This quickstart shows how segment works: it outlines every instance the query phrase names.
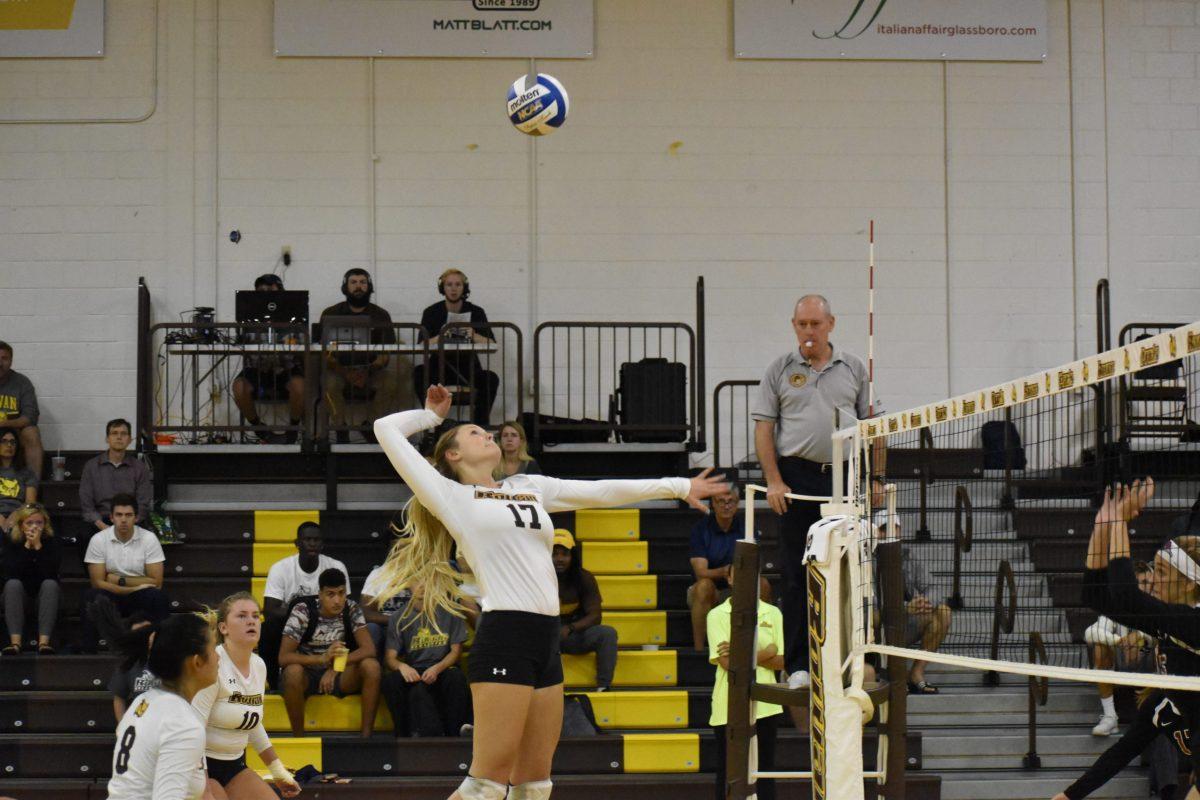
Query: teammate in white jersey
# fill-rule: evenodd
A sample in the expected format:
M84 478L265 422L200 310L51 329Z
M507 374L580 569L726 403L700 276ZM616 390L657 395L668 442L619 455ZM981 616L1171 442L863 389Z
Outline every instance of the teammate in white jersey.
M212 628L202 617L192 614L172 615L160 625L149 653L148 668L162 680L162 687L150 690L136 697L118 724L108 796L109 800L198 800L204 796L206 787L204 723L190 704L196 694L212 685L217 676L218 660Z
M266 684L266 664L253 651L259 641L261 630L261 611L255 598L249 592L239 592L225 598L211 615L220 643L216 649L219 660L217 682L193 697L192 705L207 724L206 755L209 791L213 800L275 800L276 795L245 761L247 743L251 744L267 766L280 793L287 798L300 794L300 787L278 757L265 730L263 715Z
M551 556L553 529L550 512L617 506L652 499L680 499L703 511L703 499L727 491L727 484L704 473L695 478L668 478L652 480L570 481L538 475L513 475L499 482L492 477L502 455L490 433L475 424L459 425L438 439L432 465L408 442L408 437L439 425L450 410L451 395L442 385L429 387L424 410L404 411L375 421L374 432L392 463L415 495L407 507L407 526L383 565L384 585L378 597L383 600L417 583L425 585L424 611L432 626L439 607L461 614L459 575L449 563L453 543L471 564L480 590L482 609L469 665L475 720L472 763L467 776L450 800L502 800L545 800L551 793L551 763L560 733L563 703L558 584Z

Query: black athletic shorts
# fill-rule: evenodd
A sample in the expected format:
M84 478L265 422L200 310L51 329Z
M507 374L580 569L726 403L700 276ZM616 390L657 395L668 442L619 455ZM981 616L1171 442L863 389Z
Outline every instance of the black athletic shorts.
M232 779L248 767L244 755L232 760L223 760L210 757L206 757L207 771L209 778L216 781L223 787L227 786Z
M560 651L561 622L559 617L519 611L490 611L481 615L469 656L468 675L471 683L484 682L505 683L543 688L561 684L564 679Z

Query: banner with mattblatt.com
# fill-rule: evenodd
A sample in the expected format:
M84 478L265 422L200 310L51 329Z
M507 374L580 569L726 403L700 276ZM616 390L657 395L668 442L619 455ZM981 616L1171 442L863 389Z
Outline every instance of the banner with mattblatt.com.
M1047 0L734 0L735 55L747 59L843 59L1039 61L1047 56Z

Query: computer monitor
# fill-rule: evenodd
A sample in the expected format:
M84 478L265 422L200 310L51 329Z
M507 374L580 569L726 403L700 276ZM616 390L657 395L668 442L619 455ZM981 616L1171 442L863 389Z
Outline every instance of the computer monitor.
M238 323L292 323L307 327L309 303L308 291L299 290L269 291L244 290L235 292L235 318Z

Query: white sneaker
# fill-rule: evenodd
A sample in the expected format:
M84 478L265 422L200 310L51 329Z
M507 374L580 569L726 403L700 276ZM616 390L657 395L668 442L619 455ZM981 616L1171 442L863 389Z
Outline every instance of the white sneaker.
M799 670L794 672L788 677L787 684L789 689L793 690L810 687L810 676L808 670Z
M1092 730L1092 735L1097 736L1108 736L1114 733L1118 730L1118 719L1114 716L1103 715L1100 719L1096 726Z

